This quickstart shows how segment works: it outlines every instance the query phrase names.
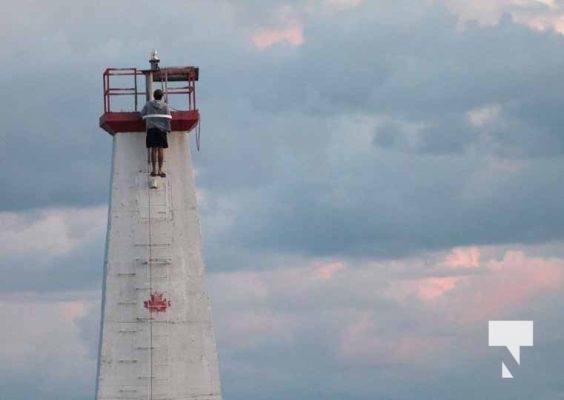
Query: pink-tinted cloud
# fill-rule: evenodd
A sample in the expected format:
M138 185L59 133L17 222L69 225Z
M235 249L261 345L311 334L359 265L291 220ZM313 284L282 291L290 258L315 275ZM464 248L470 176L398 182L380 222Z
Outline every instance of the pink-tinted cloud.
M452 350L455 339L458 347L475 347L474 336L460 333L445 335L436 334L435 330L448 329L451 333L454 326L465 326L463 332L474 332L472 327L483 326L491 319L502 319L528 305L536 298L550 292L561 290L564 286L564 260L559 258L530 257L523 251L506 250L501 256L486 255L494 252L493 248L484 251L477 247L454 249L442 256L438 256L432 265L412 263L409 268L415 269L426 268L431 272L435 271L438 275L407 280L392 277L385 296L394 299L402 310L411 310L417 304L417 317L409 317L414 326L427 327L423 330L415 328L409 331L389 331L387 324L391 321L383 319L369 310L359 313L345 324L339 335L338 355L346 362L358 364L374 364L388 362L416 363L427 360L431 357L446 357L447 352ZM343 275L355 274L354 267L342 272ZM449 276L449 270L456 275Z
M552 291L560 290L564 285L564 260L557 258L528 257L524 252L507 250L502 257L480 260L480 253L478 249L459 249L450 253L441 265L456 268L481 266L480 273L464 275L429 277L406 281L399 281L391 286L388 295L400 303L405 305L410 299L417 298L423 302L430 318L435 318L443 323L447 320L465 324L482 323L491 319L502 318L508 313L526 304L536 297Z
M564 283L564 260L557 258L530 257L526 253L502 248L471 246L410 259L365 263L345 262L341 260L291 261L277 268L260 271L211 274L211 285L216 292L214 303L218 325L218 339L228 348L248 348L274 341L290 345L302 335L311 333L313 327L323 330L326 339L334 343L336 356L347 363L373 365L389 362L398 363L427 363L433 356L446 358L454 345L473 349L476 327L483 326L491 319L501 319L540 296L562 288ZM388 311L391 301L397 311ZM276 304L285 304L283 313ZM375 311L382 302L387 306Z
M468 248L456 248L451 251L451 253L447 254L444 260L444 265L445 265L451 268L468 267L480 267L480 249L477 247L470 247Z
M462 278L458 277L443 277L439 278L428 278L418 281L416 289L418 293L419 297L425 300L429 300L440 297L447 292L455 288L458 282Z
M313 274L314 278L321 280L329 280L334 277L336 273L345 269L344 263L340 262L331 262L333 263L322 264L313 268Z
M304 43L303 26L301 23L295 22L285 27L279 28L264 29L259 31L252 35L252 40L255 46L260 49L264 49L281 42L286 42L294 46L300 46Z
M477 275L467 279L464 288L451 299L460 312L458 316L461 321L466 322L483 321L500 317L506 312L524 304L536 296L562 288L564 283L564 260L555 258L527 257L525 253L518 251L508 251L501 260L490 260L485 264L489 274Z
M459 283L463 281L467 277L460 275L454 276L433 276L407 280L399 280L392 282L387 293L391 297L399 301L402 301L407 298L416 297L425 301L436 299L451 291L456 288ZM449 269L470 268L476 268L480 266L480 261L481 253L479 247L454 248L435 264L437 268L445 267ZM414 266L414 268L422 268L419 266Z
M392 280L385 295L400 303L405 303L415 298L423 302L433 312L448 309L448 315L460 322L469 323L481 321L503 316L503 314L523 304L538 295L562 288L564 284L564 260L557 258L528 257L524 252L508 250L501 258L483 259L480 249L476 247L455 248L436 263L437 276L429 276L413 279ZM463 268L480 268L480 273L468 274L445 275L444 267L456 270Z
M439 298L456 287L459 281L464 278L455 276L456 277L429 277L410 280L402 280L392 283L386 292L386 296L390 297L398 302L402 303L409 299L416 298L423 301L428 301Z
M515 13L514 16L515 21L526 25L535 30L544 31L553 30L562 34L564 34L564 13L562 10L559 14L549 15L529 15L521 13Z

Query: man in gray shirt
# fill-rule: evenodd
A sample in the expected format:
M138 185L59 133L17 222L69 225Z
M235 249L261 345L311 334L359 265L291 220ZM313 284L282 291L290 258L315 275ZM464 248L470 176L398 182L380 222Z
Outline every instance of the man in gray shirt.
M150 156L152 167L151 176L167 177L162 169L164 158L164 149L168 147L167 135L171 128L170 122L172 118L168 106L163 100L163 94L162 90L158 89L153 92L154 100L148 101L142 109L141 114L146 123L147 136L146 137L146 146L150 150ZM158 158L158 171L155 167Z

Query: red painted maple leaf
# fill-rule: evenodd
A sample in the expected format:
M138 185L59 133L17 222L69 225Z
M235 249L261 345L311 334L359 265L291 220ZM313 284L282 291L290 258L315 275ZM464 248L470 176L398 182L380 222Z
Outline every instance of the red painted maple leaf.
M150 299L144 302L144 307L148 309L151 312L166 312L167 308L171 306L171 302L165 298L163 293L155 292L150 294Z

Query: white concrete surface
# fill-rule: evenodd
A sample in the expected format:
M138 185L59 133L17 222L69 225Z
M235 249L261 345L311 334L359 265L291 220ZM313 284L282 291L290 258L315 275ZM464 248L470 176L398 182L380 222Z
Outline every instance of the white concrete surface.
M211 317L209 300L204 288L204 268L196 198L193 180L188 134L174 131L169 136L169 147L165 155L166 178L158 178L158 189L150 189L144 133L119 133L114 136L113 172L104 279L103 319L96 400L136 399L141 400L221 400L221 395L216 347ZM144 305L156 291L171 303L164 312L150 312Z

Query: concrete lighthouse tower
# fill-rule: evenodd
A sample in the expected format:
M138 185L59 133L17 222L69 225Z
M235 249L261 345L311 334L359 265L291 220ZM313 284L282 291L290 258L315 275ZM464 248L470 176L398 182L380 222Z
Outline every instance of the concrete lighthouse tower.
M113 136L113 154L110 208L109 212L102 307L102 315L96 396L96 400L221 400L216 347L210 313L210 304L204 288L204 265L188 138L186 133L198 126L199 114L196 106L195 85L200 70L193 66L169 68L159 67L158 55L154 50L147 70L132 68L109 68L104 73L104 113L100 118L100 126ZM168 101L183 110L172 111L172 131L169 135L169 147L166 152L164 168L167 177L150 178L145 145L145 124L138 111L157 86L163 90ZM113 111L111 101L132 99L130 111ZM127 87L115 87L116 82L127 82Z

